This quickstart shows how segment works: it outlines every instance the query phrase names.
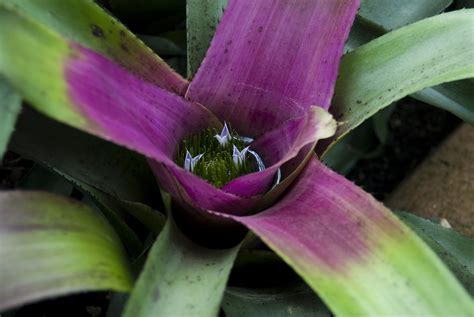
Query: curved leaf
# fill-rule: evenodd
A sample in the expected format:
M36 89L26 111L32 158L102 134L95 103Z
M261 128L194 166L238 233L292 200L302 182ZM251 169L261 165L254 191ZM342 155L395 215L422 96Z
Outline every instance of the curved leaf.
M239 1L231 0L228 5L207 53L186 94L186 98L204 105L222 120L232 122L232 126L242 134L254 138L287 120L300 116L313 105L328 109L334 89L340 58L343 52L343 47L358 8L359 0L336 0L332 1L316 0L284 1Z
M433 0L410 1L366 0L362 2L361 9L352 29L348 40L346 43L346 50L350 51L388 32L391 28L400 27L413 22L438 14L452 2L451 0ZM448 83L437 86L427 88L410 95L414 98L449 111L466 121L474 125L474 104L472 103L474 91L474 84L472 80L464 80L456 82Z
M134 150L151 159L172 167L173 171L183 174L188 173L177 166L172 159L175 147L186 135L196 133L206 128L221 126L221 122L208 110L201 105L189 102L178 96L140 79L103 56L83 47L76 43L70 43L38 23L20 16L13 11L5 9L0 11L0 28L9 28L11 32L0 32L0 72L4 72L14 85L32 105L43 113L57 120ZM45 60L40 56L49 56ZM161 184L166 185L166 178ZM45 75L49 80L44 80Z
M14 129L17 118L20 113L21 107L21 98L10 84L4 77L0 76L0 162L2 158Z
M92 210L84 205L74 201L47 193L37 192L0 192L0 311L14 306L52 296L57 296L82 291L103 290L130 291L132 281L125 254L119 241L113 230L107 222Z
M186 6L187 38L187 58L188 78L192 78L196 72L205 56L215 32L217 26L227 5L228 0L187 0Z
M340 77L337 83L331 111L336 119L343 122L336 135L336 141L360 124L369 117L392 102L419 90L445 82L474 77L474 65L472 61L474 57L474 39L471 35L474 30L474 10L463 10L440 15L420 21L387 34L362 46L345 56L341 64Z
M125 200L138 201L153 205L157 201L156 194L158 187L145 159L136 153L64 125L45 117L30 109L26 108L18 120L17 128L10 142L9 149L55 170L70 177L95 187L115 197Z
M32 18L40 23L70 39L109 57L146 80L166 89L181 94L186 90L188 83L170 68L161 58L156 55L122 24L107 13L91 0L68 1L58 0L44 0L40 1L20 0L0 0L0 4L15 8L20 13ZM43 56L43 58L50 58L50 56Z
M287 264L274 253L267 250L257 249L249 250L244 248L244 244L236 259L229 282L230 286L226 290L222 304L226 317L238 317L242 316L249 317L288 317L292 316L305 317L328 317L332 316L328 309L318 297L294 272Z
M472 296L474 293L474 258L472 254L474 243L474 239L462 235L451 229L445 228L440 225L406 212L397 212L396 215L403 221L425 241L437 254L451 270Z
M433 252L411 231L375 199L343 177L334 173L313 157L288 194L274 206L258 214L244 217L229 216L247 226L288 263L319 295L336 316L467 316L473 311L474 305L469 296Z
M419 100L446 110L451 112L472 125L474 125L474 80L470 79L464 79L466 80L456 81L437 86L424 89L411 95L413 97Z
M435 15L447 8L452 2L452 0L399 0L395 1L391 0L363 0L358 14L359 15L389 30L397 29L407 24L412 23L430 16Z
M289 317L293 316L304 317L328 317L332 316L323 303L317 297L312 290L307 287L299 286L286 288L258 289L250 289L233 287L229 287L226 292L223 302L223 309L227 317L239 317L243 316L250 317Z
M235 247L231 249L221 250L214 250L198 246L184 236L176 226L170 217L163 230L154 244L148 256L147 261L125 308L124 317L171 316L217 316L222 298L230 271L239 248Z

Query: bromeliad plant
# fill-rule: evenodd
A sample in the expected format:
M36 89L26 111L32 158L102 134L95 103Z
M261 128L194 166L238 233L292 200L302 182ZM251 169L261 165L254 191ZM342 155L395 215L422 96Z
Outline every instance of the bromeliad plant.
M377 110L402 97L432 85L473 76L473 11L467 10L441 15L390 33L354 51L343 59L336 88L340 58L359 5L358 0L230 1L205 57L191 83L181 77L133 36L126 28L90 1L63 2L58 0L38 1L1 0L0 13L0 72L23 98L42 114L145 156L161 190L171 196L167 223L154 243L125 308L124 316L212 316L218 313L227 279L247 227L297 272L337 316L425 315L468 316L474 307L470 297L430 249L394 215L371 196L321 163L314 149L322 155L341 137ZM89 209L61 198L36 192L5 192L0 195L2 284L0 308L6 309L24 302L74 291L107 289L130 291L132 283L123 253L113 229ZM154 213L144 205L107 198L83 179L75 179L59 168L51 166L112 209L125 204L143 219ZM19 261L29 256L39 263L34 271L26 265L4 258L13 253ZM119 233L129 231L118 221L113 225ZM42 243L50 248L38 254ZM148 223L157 232L160 226Z

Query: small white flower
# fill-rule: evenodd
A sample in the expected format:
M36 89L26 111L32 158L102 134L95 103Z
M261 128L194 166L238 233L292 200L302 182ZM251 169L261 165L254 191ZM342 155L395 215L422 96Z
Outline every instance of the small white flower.
M216 134L214 137L218 140L221 146L225 146L232 138L232 137L226 123L224 121L224 126L222 130L220 135Z
M204 153L198 155L193 158L190 152L187 149L186 154L184 165L185 170L192 172L193 172L195 167L199 160L203 157Z
M239 136L235 138L247 144L249 144L253 142L255 140L249 137Z
M236 166L242 165L245 161L245 158L249 147L245 147L243 150L239 151L237 147L234 144L233 146L233 161Z
M253 156L254 156L256 163L257 161L258 170L261 171L265 170L265 166L262 159L260 157L255 151L249 150L248 152Z

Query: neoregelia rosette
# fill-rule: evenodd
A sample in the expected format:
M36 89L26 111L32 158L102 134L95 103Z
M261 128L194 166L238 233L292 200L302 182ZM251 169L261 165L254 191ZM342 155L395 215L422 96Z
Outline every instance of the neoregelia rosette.
M344 44L358 8L359 0L242 1L232 0L228 6L205 58L194 79L190 83L175 73L165 63L149 59L149 55L134 49L126 32L108 33L103 25L91 25L91 31L98 41L111 36L115 46L98 52L50 32L37 38L34 29L19 27L10 34L0 36L0 50L13 60L9 63L0 63L3 72L31 104L51 117L142 154L147 158L161 188L170 193L179 210L179 217L185 225L193 225L209 232L218 232L243 225L250 229L297 271L338 315L356 315L386 311L389 304L392 312L408 312L411 300L419 302L420 311L434 311L449 304L449 311L465 311L470 305L462 290L432 253L423 248L420 240L382 205L361 189L324 166L313 153L316 141L333 136L338 126L328 111L330 106ZM184 139L210 128L220 131L226 122L240 135L253 139L249 146L264 162L265 168L237 177L218 188L191 172L191 165L176 164L176 152ZM427 284L422 293L434 287L449 288L450 294L458 294L459 302L434 303L409 287L409 280L418 275L440 274L439 285ZM29 53L22 54L12 39L20 35L31 49L47 56L47 60L31 59ZM29 23L3 9L0 19L19 20L18 25ZM34 73L19 73L18 68L34 63ZM353 301L360 294L373 294L371 301ZM378 294L387 294L386 287L393 287L390 302ZM409 267L417 265L425 268L424 273ZM281 181L274 186L275 177L281 172ZM412 297L403 304L396 299ZM407 262L402 258L407 255L415 257ZM50 40L47 46L41 40L46 36ZM37 74L48 77L41 81Z

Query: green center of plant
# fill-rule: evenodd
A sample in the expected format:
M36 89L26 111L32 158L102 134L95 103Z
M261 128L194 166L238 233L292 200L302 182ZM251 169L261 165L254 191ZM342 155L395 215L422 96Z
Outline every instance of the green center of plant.
M258 154L251 150L249 145L252 139L239 136L234 130L230 129L225 125L221 133L215 129L211 128L206 130L199 134L186 137L181 143L178 149L175 162L189 171L197 175L206 180L218 188L222 187L233 179L246 174L265 169L263 163Z

